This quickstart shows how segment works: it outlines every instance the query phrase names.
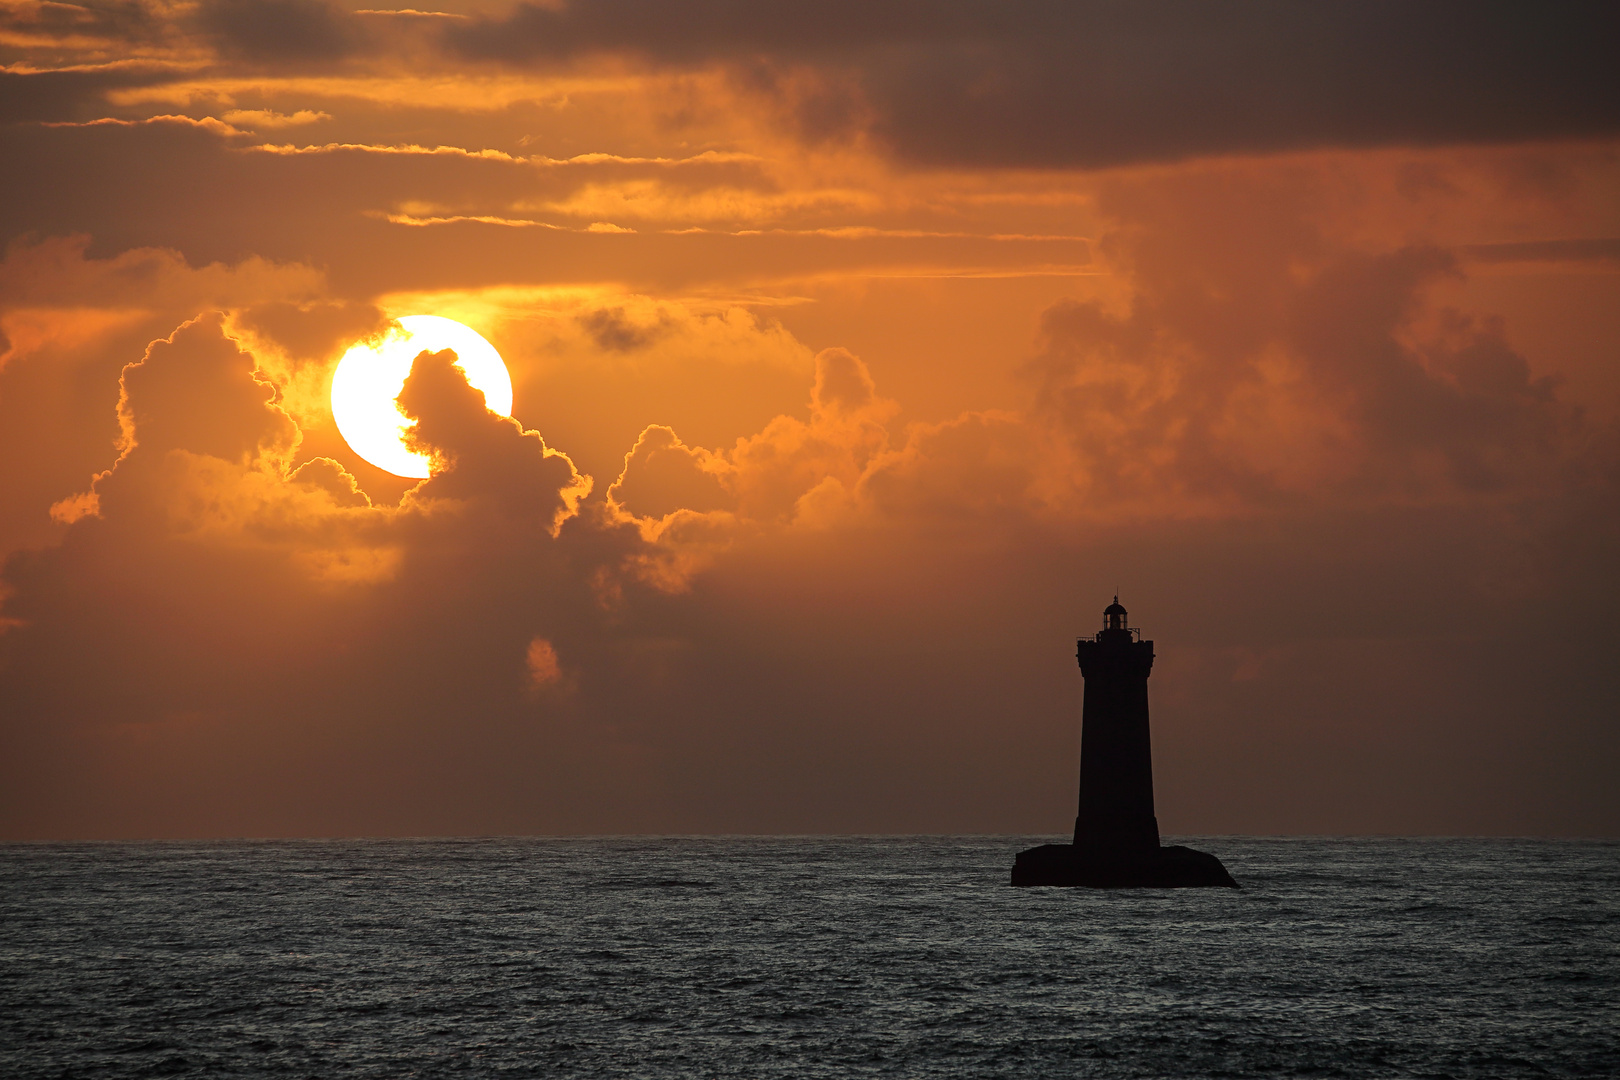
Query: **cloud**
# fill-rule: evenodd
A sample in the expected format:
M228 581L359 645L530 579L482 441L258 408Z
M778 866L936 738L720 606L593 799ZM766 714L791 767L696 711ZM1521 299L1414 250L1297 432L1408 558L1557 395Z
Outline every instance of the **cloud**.
M126 793L175 778L162 755L194 772L179 787L196 793L211 769L233 774L275 728L356 738L383 710L395 716L391 759L405 730L428 731L449 700L430 686L446 676L465 689L458 701L477 714L544 728L565 721L567 698L533 696L538 688L568 681L560 657L599 657L604 596L636 593L613 578L641 544L633 529L574 511L589 483L535 434L487 411L446 354L421 357L404 392L420 438L440 457L440 470L398 507L374 507L347 472L328 458L293 466L299 433L263 370L219 314L191 319L125 367L118 415L125 429L123 454L94 482L95 501L67 527L59 545L15 557L7 565L9 630L0 639L0 677L10 703L0 739L11 751L55 745L60 767L26 781L8 772L8 799L41 797L38 807L63 805L48 791L78 791L102 766L67 747L126 747ZM249 782L238 805L284 805L284 793ZM92 682L62 693L59 680L81 663L97 673ZM97 630L87 636L74 629L82 602L101 609ZM566 731L551 743L566 770L579 760ZM472 624L459 615L470 596L482 597ZM612 765L616 754L596 744L598 764ZM479 746L511 735L472 734ZM577 790L582 781L563 778L557 791ZM361 789L380 796L370 780L357 779ZM550 669L536 640L553 650Z
M740 438L724 453L686 446L669 426L655 425L643 431L608 494L613 507L639 523L649 536L669 535L678 542L712 543L716 525L727 523L779 524L795 520L808 511L819 518L855 489L868 464L889 444L884 421L896 411L895 404L878 396L870 373L860 359L843 348L831 348L817 354L807 422L790 415L777 415L758 434ZM711 517L706 526L698 527L693 517Z
M1468 258L1482 262L1620 262L1620 238L1593 238L1578 240L1517 242L1513 243L1470 245L1463 252Z
M808 142L867 140L906 164L949 167L1104 167L1196 157L1335 147L1483 144L1529 139L1611 136L1620 128L1620 104L1607 79L1607 59L1620 41L1620 22L1606 3L1566 3L1525 16L1512 7L1455 2L1208 5L1184 0L1145 3L965 0L928 4L791 3L757 7L728 0L618 0L563 4L518 3L462 18L391 18L318 0L211 0L190 10L126 4L95 13L62 5L20 5L8 16L12 33L64 69L7 74L13 118L81 119L88 102L111 91L174 81L189 72L346 73L393 77L406 64L426 78L481 75L492 63L574 75L604 67L633 72L724 73L729 92L762 116L775 116ZM103 58L121 48L155 55L172 70L70 73L71 62Z
M804 413L775 419L722 454L683 445L666 427L645 432L613 494L648 514L680 505L652 542L597 501L568 502L583 478L536 434L488 412L445 354L420 356L404 398L445 465L397 508L372 506L335 462L287 465L290 418L266 395L265 371L218 317L182 326L125 373L130 450L98 485L101 513L75 521L58 547L11 559L0 658L5 828L25 836L737 828L956 828L1046 820L1072 785L1072 719L1073 673L1060 663L1077 593L1097 592L1119 568L1139 586L1127 596L1167 645L1155 703L1168 813L1250 829L1296 814L1273 779L1303 767L1338 800L1304 819L1319 828L1416 820L1410 800L1361 812L1349 779L1381 775L1380 752L1441 767L1456 711L1402 695L1414 668L1461 664L1436 641L1483 623L1509 624L1550 585L1503 587L1501 573L1547 572L1521 551L1525 537L1585 537L1603 551L1604 510L1573 532L1524 521L1525 506L1417 508L1391 502L1349 513L1336 504L1268 519L1158 517L1150 526L1030 512L1059 416L976 413L891 433L892 412L866 365L845 349L821 352ZM1464 695L1473 744L1542 771L1564 750L1519 747L1510 720L1528 689ZM1371 725L1331 693L1333 679L1364 679L1370 669L1392 690ZM1496 809L1492 828L1590 819L1578 798L1569 810ZM1374 635L1392 609L1413 614L1400 639L1328 647L1321 636ZM1481 821L1478 769L1435 781ZM1248 678L1205 641L1269 657ZM1320 702L1306 737L1283 722L1298 701ZM839 493L840 514L818 512L829 489ZM1282 695L1254 718L1254 695ZM1272 792L1233 800L1228 785ZM1279 650L1267 633L1306 643ZM1590 604L1565 613L1586 626Z
M567 287L525 286L389 294L379 299L393 313L439 312L469 323L496 344L512 370L517 406L527 425L545 431L550 444L564 447L582 471L610 479L620 473L626 451L650 423L680 429L689 440L709 445L752 430L802 401L813 366L813 352L782 326L771 307L745 295L656 296L609 283Z
M544 638L536 637L529 644L525 657L531 683L536 689L558 682L562 676L560 663L554 646Z
M1034 396L1026 410L971 410L951 420L888 430L896 405L879 397L867 366L844 349L819 353L808 421L782 414L722 452L688 446L666 425L644 431L609 496L653 537L695 515L721 515L734 525L823 520L835 507L870 514L986 520L1252 514L1303 503L1399 503L1521 497L1549 485L1597 481L1589 454L1597 435L1508 341L1503 324L1432 302L1435 285L1461 276L1455 256L1436 248L1404 248L1376 255L1327 247L1320 236L1284 234L1270 251L1252 236L1248 271L1229 266L1216 290L1203 275L1225 252L1197 235L1137 246L1123 230L1109 245L1130 297L1058 302L1042 318L1039 350L1024 369ZM1216 211L1233 231L1245 228L1235 205Z
M599 832L1049 829L1072 813L1076 673L1068 649L1116 587L1156 641L1154 749L1166 830L1613 831L1619 517L1615 339L1613 18L1580 4L1527 15L1444 4L1229 8L1174 4L642 5L612 1L423 18L304 4L6 8L4 159L30 163L0 177L0 587L0 835L20 837ZM421 486L365 465L335 431L327 398L337 356L402 314L461 318L497 345L513 373L515 420L491 416L445 355L422 357L405 397L438 470Z
M1299 176L1299 185L1268 199L1275 180L1262 170L1213 170L1209 174L1109 186L1102 205L1119 215L1104 250L1127 278L1127 295L1058 303L1043 315L1043 347L1028 369L1038 391L1032 414L1066 449L1076 495L1100 505L1150 502L1229 509L1303 498L1392 499L1456 497L1532 490L1581 458L1584 435L1576 412L1559 400L1553 378L1534 375L1497 320L1479 318L1433 301L1438 286L1463 276L1454 253L1429 246L1367 252L1321 231L1308 207L1321 177ZM1186 226L1140 230L1141 214L1162 212L1169 197Z
M226 123L250 130L276 129L332 120L330 114L311 110L299 110L291 114L278 113L273 110L230 110L225 112L223 119Z
M250 254L285 258L288 252L336 254L368 232L391 227L368 221L363 212L414 197L450 202L450 192L468 169L499 185L496 173L508 175L509 197L526 188L527 169L511 160L459 154L373 152L364 147L338 148L320 154L290 155L243 151L223 124L163 116L142 124L102 123L67 128L13 127L3 135L9 152L34 156L40 167L9 177L4 187L11 208L0 217L0 228L8 238L33 233L88 233L112 251L141 246L168 246L183 251L192 262L236 261ZM254 215L241 214L243 204L256 207ZM175 193L188 192L182 205ZM414 173L425 183L405 179ZM314 197L323 185L328 194Z
M341 60L363 49L367 43L363 21L346 10L323 0L205 0L192 16L199 27L225 55L249 61L313 63Z
M661 521L682 510L697 514L734 510L737 503L734 475L738 469L724 457L703 449L686 446L669 426L653 425L644 430L625 459L625 468L608 492L609 501L637 518Z
M0 30L28 45L44 44L54 39L89 39L101 42L117 40L139 40L143 34L149 34L160 22L160 15L152 6L137 2L118 2L91 7L45 0L20 0L0 12Z
M1042 490L1052 483L1049 466L1055 449L1039 424L1011 411L974 411L945 422L912 426L902 446L874 458L859 481L859 495L885 514L908 519L990 522L1025 520L1051 513L1070 517L1076 510L1069 487Z
M69 308L35 308L17 307L0 314L0 330L5 336L5 349L0 354L0 370L9 362L52 347L68 350L78 350L140 319L145 313L137 309L120 309L106 310L93 307Z
M1328 175L1300 170L1283 183L1272 169L1258 166L1120 179L1100 192L1110 225L1098 242L1111 274L1097 279L1090 297L1053 303L1042 316L1036 350L1022 371L1030 396L1023 409L969 410L947 420L897 425L866 364L842 348L818 353L808 415L781 414L727 448L708 449L686 442L672 425L645 429L608 493L612 507L636 522L655 548L637 564L660 588L687 589L764 545L806 543L787 536L821 535L830 548L872 529L926 543L945 535L1016 546L1046 529L1168 528L1175 522L1303 522L1324 514L1357 513L1401 530L1440 508L1515 521L1504 533L1533 548L1554 517L1583 505L1584 528L1611 533L1617 517L1613 432L1584 418L1512 342L1503 321L1453 308L1440 298L1465 277L1455 253L1428 245L1371 251L1333 229L1321 208ZM1476 586L1514 592L1547 573L1484 543Z
M84 121L104 114L106 95L121 90L156 86L171 82L186 73L171 64L149 61L132 61L78 68L35 70L0 69L0 121L11 123L34 121Z
M94 237L98 256L145 245L173 248L195 264L258 257L323 266L331 289L350 299L367 299L380 293L531 283L612 283L638 291L695 288L738 280L771 283L804 274L843 274L854 268L910 271L944 253L980 272L1073 265L1086 259L1085 241L1008 240L943 233L801 231L780 236L756 230L764 215L846 224L841 216L873 200L825 199L828 185L778 196L761 190L784 181L756 176L746 191L741 178L639 163L647 183L624 178L625 165L615 160L562 169L489 148L378 143L269 148L219 121L167 115L140 120L51 127L18 125L0 130L0 153L33 161L37 167L0 177L0 238L85 233ZM590 231L589 225L621 210L634 215L635 233ZM510 228L493 222L530 219L567 228ZM749 228L690 233L694 219L704 225L735 223ZM443 222L426 228L398 223L436 218ZM703 188L683 195L683 184Z
M125 368L122 378L119 412L126 453L139 446L155 456L179 449L241 463L266 455L285 455L292 447L296 433L290 418L273 406L275 387L257 376L255 361L221 334L218 317L205 317L183 326L167 339L151 344L142 360Z
M301 303L322 289L321 275L306 267L276 264L252 257L233 265L191 266L172 250L135 249L107 259L87 258L87 236L13 245L0 265L0 380L0 456L29 463L26 468L0 470L0 557L19 547L50 543L59 535L49 508L84 492L88 476L108 466L110 451L122 436L117 417L120 372L151 343L203 310L255 303Z
M149 346L141 359L125 366L118 383L119 458L95 477L90 489L53 506L53 516L69 525L89 516L109 515L121 522L147 521L163 535L210 536L248 545L272 544L291 522L306 514L357 508L353 487L343 493L339 478L323 477L317 467L283 482L300 433L292 419L275 404L276 388L259 370L254 358L223 332L220 314L198 316Z
M483 15L445 28L446 42L469 59L554 63L593 53L624 54L666 64L730 63L751 71L754 85L785 92L784 101L807 133L863 126L905 160L932 164L1096 167L1194 156L1333 146L1472 142L1614 133L1620 122L1620 101L1607 85L1604 56L1616 45L1620 23L1606 4L1567 5L1526 22L1510 9L1464 4L1211 5L1176 2L1142 4L1034 2L1010 5L973 0L937 5L794 4L757 8L720 1L675 5L619 0L585 5L516 4L506 15ZM795 65L824 71L823 90L806 95L789 91Z
M399 397L399 408L415 422L407 429L406 444L414 451L430 456L433 476L412 490L413 501L426 506L438 500L473 501L504 518L542 527L555 537L565 520L574 516L592 486L591 477L579 475L568 456L546 446L538 431L525 431L518 422L487 410L483 393L468 385L452 350L418 355Z

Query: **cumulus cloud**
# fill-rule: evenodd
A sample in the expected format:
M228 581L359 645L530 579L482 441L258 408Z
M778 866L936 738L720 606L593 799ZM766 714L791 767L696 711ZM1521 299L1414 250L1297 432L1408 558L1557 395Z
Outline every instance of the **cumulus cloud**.
M611 502L631 515L649 522L661 521L682 510L698 514L735 510L738 500L734 489L737 467L726 458L699 447L687 447L671 427L653 424L644 430L625 459L625 468L607 492Z
M152 344L141 361L126 367L122 375L119 414L126 452L142 446L151 456L181 449L238 463L287 453L296 435L291 419L274 406L275 388L257 376L255 361L221 333L218 316L209 316L185 325L168 338Z
M1058 434L1072 456L1075 488L1106 502L1158 499L1187 505L1198 500L1261 502L1291 494L1327 497L1351 492L1377 497L1525 487L1546 475L1570 449L1574 415L1557 401L1550 378L1532 378L1527 362L1503 338L1501 327L1423 305L1424 288L1455 266L1442 251L1408 250L1380 256L1346 256L1279 295L1278 319L1251 341L1234 340L1228 327L1178 325L1153 295L1140 294L1131 315L1114 318L1095 304L1064 303L1046 313L1044 350L1031 369L1041 383L1036 414ZM1241 293L1230 298L1234 308L1257 299Z
M252 304L303 303L322 289L321 275L304 266L276 264L252 257L231 265L191 266L173 250L136 248L108 258L87 258L88 236L13 245L0 265L0 406L0 452L9 460L28 461L30 467L0 471L0 552L46 543L57 534L48 509L85 492L86 477L107 467L114 445L124 436L117 417L120 371L153 340L167 336L177 324L208 308ZM69 501L58 515L74 512Z
M223 543L290 549L305 518L322 544L330 544L346 512L370 507L336 463L312 463L294 471L287 468L300 438L296 424L276 403L277 392L250 354L224 332L219 313L195 318L148 346L143 357L122 370L117 415L121 432L118 459L95 479L89 491L57 503L53 515L69 524L90 516L107 517L124 526L141 523L162 537L212 537Z
M85 493L59 503L63 521L137 536L144 546L165 546L181 540L225 548L250 549L322 581L381 581L398 569L402 550L441 529L469 530L489 540L491 522L510 525L508 544L546 547L591 488L565 455L547 447L538 434L485 409L482 394L468 385L451 352L419 356L399 400L415 421L410 433L414 445L434 458L434 475L415 486L399 508L376 508L343 465L323 456L297 462L301 434L294 419L277 404L278 388L218 313L196 317L146 348L143 358L124 367L117 410L120 454ZM622 544L615 540L607 560L616 559Z
M150 747L167 746L199 772L179 783L195 792L212 769L235 773L270 729L292 727L322 742L310 723L327 723L353 737L384 710L395 710L395 733L438 723L442 686L419 696L396 678L403 660L463 687L464 707L534 723L560 723L569 703L533 692L566 679L562 656L601 656L599 624L610 617L604 599L636 588L616 578L641 545L634 529L576 509L590 482L532 432L487 411L447 353L420 357L401 397L416 420L415 438L437 458L437 472L398 507L375 507L341 465L323 457L294 466L299 433L294 419L277 405L275 385L218 313L190 320L125 367L118 409L123 451L100 476L56 546L13 558L8 566L7 630L0 670L10 708L0 740L19 753L24 745L121 744L129 733ZM34 779L75 792L101 767L69 751L57 764L86 771ZM8 807L25 789L38 807L65 808L33 781L10 777ZM61 693L57 682L74 663L96 670L95 685ZM81 602L92 595L103 613L88 638L75 629ZM245 797L263 807L284 803L273 787ZM574 754L565 736L553 749L565 759ZM477 597L477 620L468 623L464 604ZM354 687L372 701L355 712Z
M649 536L658 537L677 525L670 537L712 539L715 520L700 529L691 518L718 515L727 523L779 524L795 521L807 513L817 518L850 497L871 461L889 445L885 421L897 410L894 403L878 396L870 373L860 359L845 349L831 348L817 354L807 420L786 414L775 417L757 434L741 438L723 453L685 445L670 427L655 424L641 434L608 494L616 510L639 522Z
M1019 414L1003 411L974 411L945 422L912 426L903 444L875 458L859 481L860 496L885 513L907 519L995 522L1016 521L1047 515L1071 516L1076 512L1071 489L1057 482L1050 469L1055 449L1043 427Z
M1108 242L1129 297L1062 301L1043 313L1038 351L1025 368L1033 396L1027 410L969 411L952 420L888 430L895 405L879 397L867 366L843 349L818 354L808 421L784 414L722 451L687 446L668 426L646 429L609 493L617 506L646 524L720 512L733 522L788 523L809 506L858 508L867 513L1041 518L1248 513L1303 502L1396 502L1518 496L1592 472L1587 452L1597 434L1508 341L1503 324L1433 302L1435 284L1462 276L1455 255L1436 248L1405 248L1375 254L1337 247L1307 230L1249 254L1250 266L1209 278L1226 256L1199 236L1138 246L1124 231Z
M432 477L412 490L413 500L428 505L435 500L478 501L499 514L532 524L539 523L555 537L563 522L577 513L580 500L591 490L591 478L579 475L568 456L546 446L541 435L487 409L483 393L468 384L452 350L418 355L399 397L399 407L414 423L407 429L406 444L414 451L430 456Z
M1423 589L1423 632L1496 615L1476 574L1513 568L1500 557L1535 531L1520 523L1494 541L1479 540L1479 515L1427 516L1421 542L1394 502L1350 519L1294 514L1287 546L1226 516L1123 532L1102 513L1076 534L1074 489L1042 489L1068 418L1060 411L975 413L892 431L893 413L866 365L845 349L819 353L806 407L717 452L683 444L668 427L647 429L605 500L584 500L584 477L535 433L488 411L445 353L420 356L402 397L438 469L397 508L371 506L350 474L326 458L291 466L292 422L232 321L209 315L180 327L125 370L126 453L96 486L101 506L70 525L61 546L11 560L0 681L8 694L6 828L32 835L434 830L921 827L930 821L1041 820L1073 780L1061 754L1046 754L1031 786L1029 748L1070 738L1071 672L1044 660L1042 641L1067 634L1073 591L1111 569L1177 580L1141 591L1189 667L1162 672L1168 813L1206 813L1242 828L1283 812L1266 800L1235 803L1177 756L1211 738L1188 715L1213 708L1231 740L1206 752L1253 786L1283 764L1273 728L1243 719L1244 694L1289 692L1319 701L1338 668L1323 654L1272 649L1257 674L1198 640L1231 641L1235 611L1257 625L1357 626L1401 587ZM1449 728L1396 711L1394 726L1360 727L1341 709L1312 721L1317 729L1434 762ZM1475 376L1509 399L1540 393L1496 358ZM1500 752L1514 743L1498 702L1472 733ZM1414 542L1453 551L1444 573L1414 579ZM1356 654L1367 664L1396 664L1401 649L1376 642ZM1282 756L1316 771L1317 741ZM1270 579L1258 609L1242 586ZM966 793L951 777L986 775ZM1470 799L1472 772L1449 788Z
M1081 297L1049 306L1023 374L1029 397L1023 409L969 410L947 420L897 424L867 365L844 349L820 353L808 409L780 415L727 447L688 444L671 425L646 428L607 495L616 511L635 521L653 547L633 564L646 580L668 590L702 589L778 542L795 551L809 540L837 551L876 534L903 545L983 544L1001 559L1052 532L1086 538L1130 529L1140 537L1209 529L1198 543L1245 546L1273 530L1312 532L1297 572L1358 581L1376 573L1410 584L1395 548L1428 534L1447 537L1455 559L1440 607L1493 621L1504 605L1551 588L1586 589L1565 575L1611 583L1585 556L1566 563L1543 553L1614 533L1620 521L1614 432L1573 407L1555 378L1536 372L1501 320L1462 311L1445 300L1466 275L1455 253L1432 246L1368 247L1321 211L1320 173L1298 173L1287 182L1295 203L1275 197L1276 173L1257 167L1126 179L1101 192L1111 225L1099 241L1111 272ZM1148 545L1140 556L1116 550L1095 557L1113 566L1135 562L1185 558ZM1337 519L1344 535L1314 535Z
M1455 254L1429 246L1367 252L1321 232L1311 213L1261 199L1272 180L1261 175L1217 171L1180 192L1181 206L1213 215L1185 229L1140 231L1136 216L1165 197L1153 181L1113 187L1104 201L1121 215L1107 250L1128 281L1129 296L1059 303L1042 317L1043 345L1028 369L1037 391L1032 415L1066 450L1076 495L1105 505L1138 501L1217 508L1304 498L1401 499L1530 490L1581 457L1580 419L1507 339L1501 320L1481 319L1435 301L1436 286L1462 277Z
M8 7L0 17L0 156L30 164L0 174L0 432L0 831L9 836L1044 829L1072 814L1075 673L1068 644L1116 587L1163 648L1155 676L1155 745L1165 827L1273 831L1612 831L1617 570L1615 311L1613 17L1577 3L1529 16L1455 5L931 4L925 5L535 4L451 17L299 3ZM344 348L416 312L465 320L498 347L513 373L515 421L491 415L445 354L421 357L403 398L437 470L420 486L363 463L331 421L328 380Z

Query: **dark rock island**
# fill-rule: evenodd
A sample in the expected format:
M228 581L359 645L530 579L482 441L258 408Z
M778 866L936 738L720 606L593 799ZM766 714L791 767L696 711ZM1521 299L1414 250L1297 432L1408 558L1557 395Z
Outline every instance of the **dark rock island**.
M1154 808L1147 684L1154 657L1152 642L1141 640L1139 631L1126 625L1127 611L1116 598L1106 610L1104 628L1092 639L1078 641L1078 660L1085 682L1083 711L1079 808L1072 844L1049 844L1018 852L1010 879L1013 886L1161 887L1238 887L1217 857L1182 846L1161 846Z

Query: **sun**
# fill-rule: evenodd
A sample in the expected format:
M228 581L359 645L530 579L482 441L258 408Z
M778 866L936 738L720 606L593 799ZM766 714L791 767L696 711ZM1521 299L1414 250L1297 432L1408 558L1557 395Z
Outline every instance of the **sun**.
M402 436L411 423L399 410L395 402L417 354L452 349L470 385L483 392L488 409L503 416L510 416L513 395L510 375L500 355L488 341L469 327L452 319L428 314L400 317L382 340L355 344L343 355L334 373L330 403L339 432L351 448L369 463L401 477L424 478L430 476L429 457L408 450Z

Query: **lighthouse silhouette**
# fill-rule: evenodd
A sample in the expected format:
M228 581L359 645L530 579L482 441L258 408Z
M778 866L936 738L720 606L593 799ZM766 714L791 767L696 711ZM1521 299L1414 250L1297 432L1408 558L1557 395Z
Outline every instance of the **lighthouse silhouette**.
M1147 683L1154 660L1153 644L1128 625L1128 613L1116 596L1105 610L1102 631L1077 643L1077 658L1084 679L1079 802L1072 845L1047 844L1018 853L1010 883L1021 886L1164 887L1237 886L1217 857L1181 846L1161 847L1154 805Z

